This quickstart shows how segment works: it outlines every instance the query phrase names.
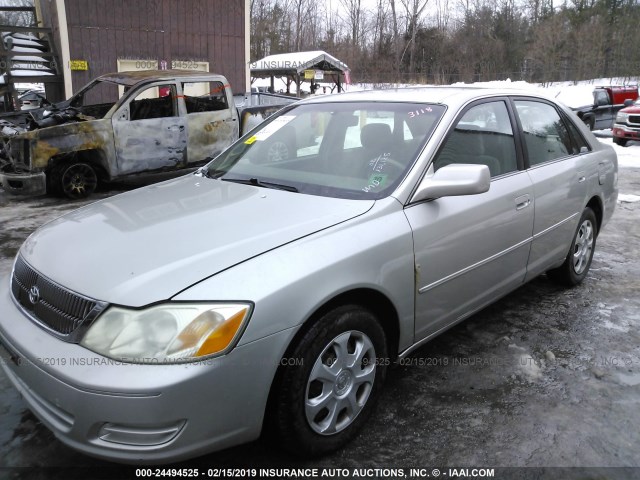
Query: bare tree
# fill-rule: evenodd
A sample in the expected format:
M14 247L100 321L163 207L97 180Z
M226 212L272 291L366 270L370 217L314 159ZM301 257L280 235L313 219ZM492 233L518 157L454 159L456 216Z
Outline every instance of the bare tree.
M352 47L356 48L358 47L362 28L362 13L361 0L339 0L340 3L346 11L347 15L347 21L351 34L351 43Z
M408 32L410 37L409 52L409 71L412 75L415 71L416 35L420 17L428 4L428 0L401 0L401 2L404 6L408 21Z
M401 47L398 24L398 15L395 0L389 0L392 12L393 30L393 42L394 58L394 62L395 76L397 82L400 76L400 64L401 54L400 56Z

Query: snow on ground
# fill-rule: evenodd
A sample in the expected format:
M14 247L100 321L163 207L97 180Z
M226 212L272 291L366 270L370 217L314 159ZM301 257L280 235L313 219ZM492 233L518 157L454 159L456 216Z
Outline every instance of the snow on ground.
M593 89L598 86L621 85L638 85L639 78L601 78L577 82L570 81L566 82L556 82L544 84L534 84L523 81L517 81L513 82L510 80L501 81L481 82L474 83L473 86L478 86L494 88L504 88L524 90L533 90L556 99L571 108L575 108L591 104L593 101ZM462 82L456 85L464 85Z
M640 168L640 142L628 142L626 147L619 146L613 143L612 139L611 130L604 130L594 132L600 142L612 146L617 153L620 175L624 175L624 170L628 168ZM618 203L633 203L640 202L640 191L620 191L618 197Z
M624 203L633 203L640 202L640 197L639 195L627 194L619 194L618 198L619 202Z
M577 108L593 103L593 89L598 86L621 85L639 85L640 77L626 77L624 78L603 78L581 81L554 82L545 84L529 83L525 81L513 81L509 79L502 81L479 82L468 84L460 82L452 85L458 86L471 85L479 87L524 90L530 90L553 98L571 108ZM344 85L345 90L351 92L374 89L420 87L433 86L426 84L411 84L393 83L377 84L361 83ZM286 91L286 84L283 78L276 77L274 84L275 91L279 93ZM268 87L271 79L265 78L255 80L252 86L257 87ZM309 84L303 83L301 88L305 94L308 94ZM295 93L295 83L290 86L290 92ZM333 85L322 82L321 86L328 86L327 91Z
M619 146L613 143L611 130L603 130L594 132L600 142L612 146L617 154L619 167L624 168L624 167L631 168L640 168L640 142L633 141L629 141L626 147Z

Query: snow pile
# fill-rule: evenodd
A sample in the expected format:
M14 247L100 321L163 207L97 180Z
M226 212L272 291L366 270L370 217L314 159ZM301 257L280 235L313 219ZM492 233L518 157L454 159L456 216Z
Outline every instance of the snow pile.
M632 194L619 194L618 199L619 202L624 203L633 203L640 202L640 196Z

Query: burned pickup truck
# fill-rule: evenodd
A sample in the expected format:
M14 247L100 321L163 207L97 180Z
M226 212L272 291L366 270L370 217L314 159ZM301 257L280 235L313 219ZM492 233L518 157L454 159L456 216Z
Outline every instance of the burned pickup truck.
M236 108L232 91L225 77L215 74L176 70L123 72L104 75L91 82L68 100L36 110L0 116L0 184L7 193L31 195L58 193L73 198L86 197L94 191L99 182L108 182L135 175L197 168L222 151L247 130L285 104L296 100L287 98L270 99L270 105L253 106L240 111Z

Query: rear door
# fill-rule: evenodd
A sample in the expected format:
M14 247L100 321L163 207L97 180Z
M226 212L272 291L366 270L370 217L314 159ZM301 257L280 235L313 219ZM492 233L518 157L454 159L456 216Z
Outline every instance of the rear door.
M413 230L416 267L416 342L427 337L470 314L521 284L525 276L533 223L533 191L530 178L519 163L514 136L515 128L509 113L510 105L506 99L494 99L469 106L461 115L433 160L434 170L450 164L486 164L492 175L490 190L484 194L454 197L447 197L408 206L404 211Z
M196 166L216 156L239 137L239 124L237 114L229 88L222 81L194 81L182 83L182 97L185 103L187 120L187 158L190 166Z
M588 176L595 174L588 146L572 123L551 104L541 100L520 98L514 100L514 105L523 134L524 153L528 168L527 172L533 184L535 217L533 232L533 239L526 280L532 279L566 256L586 200Z

